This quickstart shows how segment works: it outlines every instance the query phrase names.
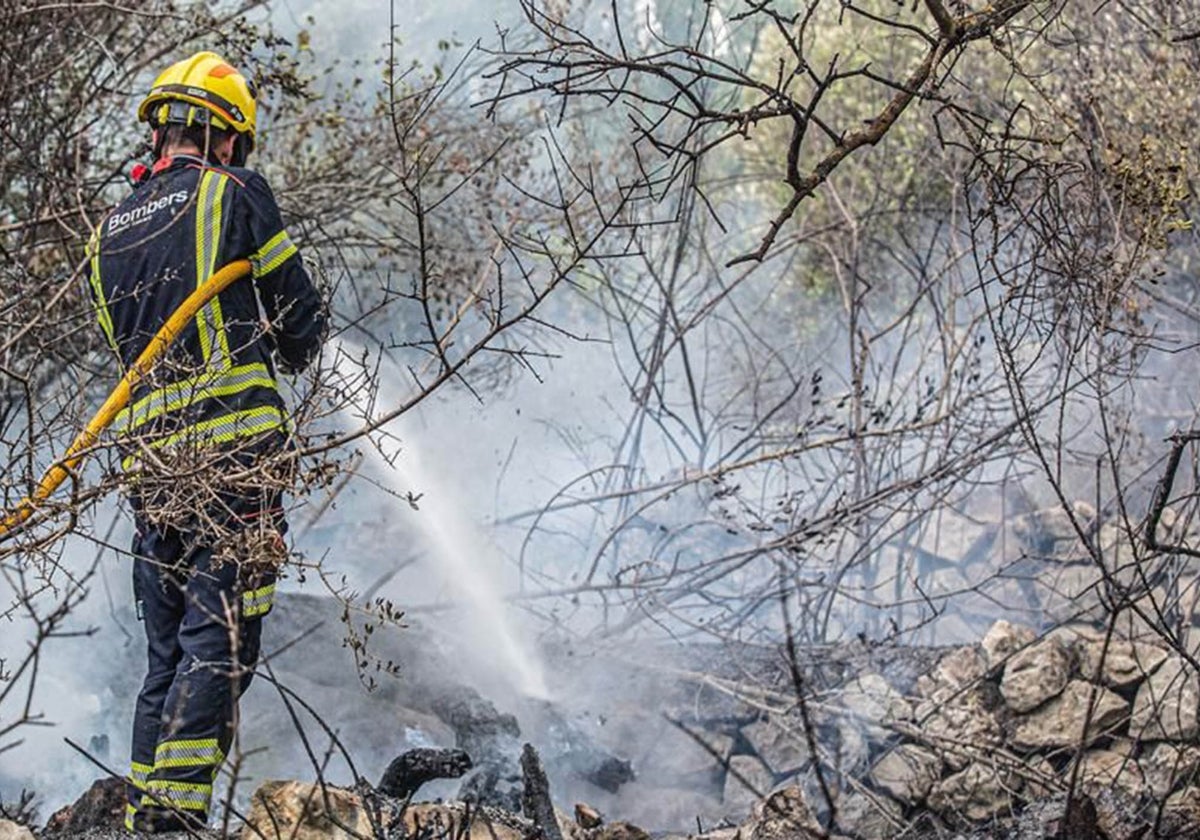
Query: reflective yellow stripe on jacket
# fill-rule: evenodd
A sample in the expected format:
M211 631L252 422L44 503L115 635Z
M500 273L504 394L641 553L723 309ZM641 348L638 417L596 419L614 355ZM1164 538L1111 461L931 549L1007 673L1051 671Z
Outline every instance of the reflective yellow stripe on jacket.
M198 288L215 272L222 225L222 201L229 176L214 170L206 170L200 178L197 206L196 225L196 283ZM204 361L212 367L218 368L227 367L232 364L219 298L217 296L196 315ZM213 358L214 351L218 356Z
M161 439L149 441L146 445L149 449L156 450L183 442L190 446L204 448L277 430L285 433L289 431L287 420L282 411L272 406L263 406L257 408L235 412L190 426L181 431ZM130 455L123 460L122 467L127 470L133 468L138 460L137 455Z
M86 251L89 262L89 279L94 293L97 319L111 347L117 350L114 334L114 329L100 275L100 261L99 234L100 228L96 228L89 241Z
M297 248L292 242L285 231L280 231L250 257L255 277L260 277L270 273L280 266L288 259L297 252Z
M252 387L262 387L277 389L277 384L264 363L254 363L216 372L205 373L158 389L141 399L124 412L114 422L113 427L116 432L133 432L146 423L163 415L197 403L202 400L233 395Z

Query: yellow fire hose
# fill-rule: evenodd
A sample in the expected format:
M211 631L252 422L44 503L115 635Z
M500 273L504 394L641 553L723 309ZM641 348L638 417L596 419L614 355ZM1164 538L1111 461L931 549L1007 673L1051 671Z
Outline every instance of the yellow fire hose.
M190 295L166 321L85 427L77 436L63 457L46 471L31 496L27 497L0 522L0 542L33 514L39 503L47 499L80 464L86 450L96 444L101 434L128 404L133 390L147 375L184 328L208 302L234 282L250 273L252 266L248 259L232 261L214 273Z

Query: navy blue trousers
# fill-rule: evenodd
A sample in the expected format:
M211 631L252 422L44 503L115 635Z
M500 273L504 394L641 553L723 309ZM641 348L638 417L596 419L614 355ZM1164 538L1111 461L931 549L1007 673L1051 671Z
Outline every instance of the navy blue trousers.
M148 644L148 670L135 710L126 826L131 829L158 831L203 825L207 819L216 774L232 743L238 700L250 684L260 648L261 620L273 605L275 581L273 575L248 576L234 561L214 565L212 548L194 542L188 533L147 529L134 538L134 589Z

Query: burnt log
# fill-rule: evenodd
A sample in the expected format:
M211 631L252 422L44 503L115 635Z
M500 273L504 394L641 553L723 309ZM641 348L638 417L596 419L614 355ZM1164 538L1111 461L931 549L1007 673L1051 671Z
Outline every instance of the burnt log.
M514 762L510 760L504 763L494 762L479 765L464 781L460 787L458 795L459 799L477 806L489 807L515 813L521 810L521 779Z
M432 711L455 732L457 746L465 751L481 764L515 751L516 741L521 735L520 725L512 714L500 712L492 702L486 699L473 689L455 686L446 695L436 698L432 705Z
M542 840L563 840L549 791L549 783L537 752L531 744L527 743L523 747L520 761L523 780L522 809L525 816L532 821L539 830Z
M377 787L378 792L400 799L410 798L423 784L436 779L459 778L473 767L470 756L461 749L420 748L407 751L391 761Z
M448 693L435 699L431 711L454 730L456 746L471 756L475 768L460 787L459 798L465 801L515 811L520 809L520 774L515 757L519 746L520 726L513 714L501 712L490 702L473 689L466 687L457 687Z

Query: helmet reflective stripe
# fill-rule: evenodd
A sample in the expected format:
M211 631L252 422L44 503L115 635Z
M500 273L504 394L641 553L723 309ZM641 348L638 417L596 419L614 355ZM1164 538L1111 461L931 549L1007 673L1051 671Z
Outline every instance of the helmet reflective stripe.
M219 117L224 115L233 123L240 123L245 121L246 117L240 108L235 104L212 92L199 88L181 85L163 85L152 89L148 97L172 98L193 103L203 107L212 112Z

